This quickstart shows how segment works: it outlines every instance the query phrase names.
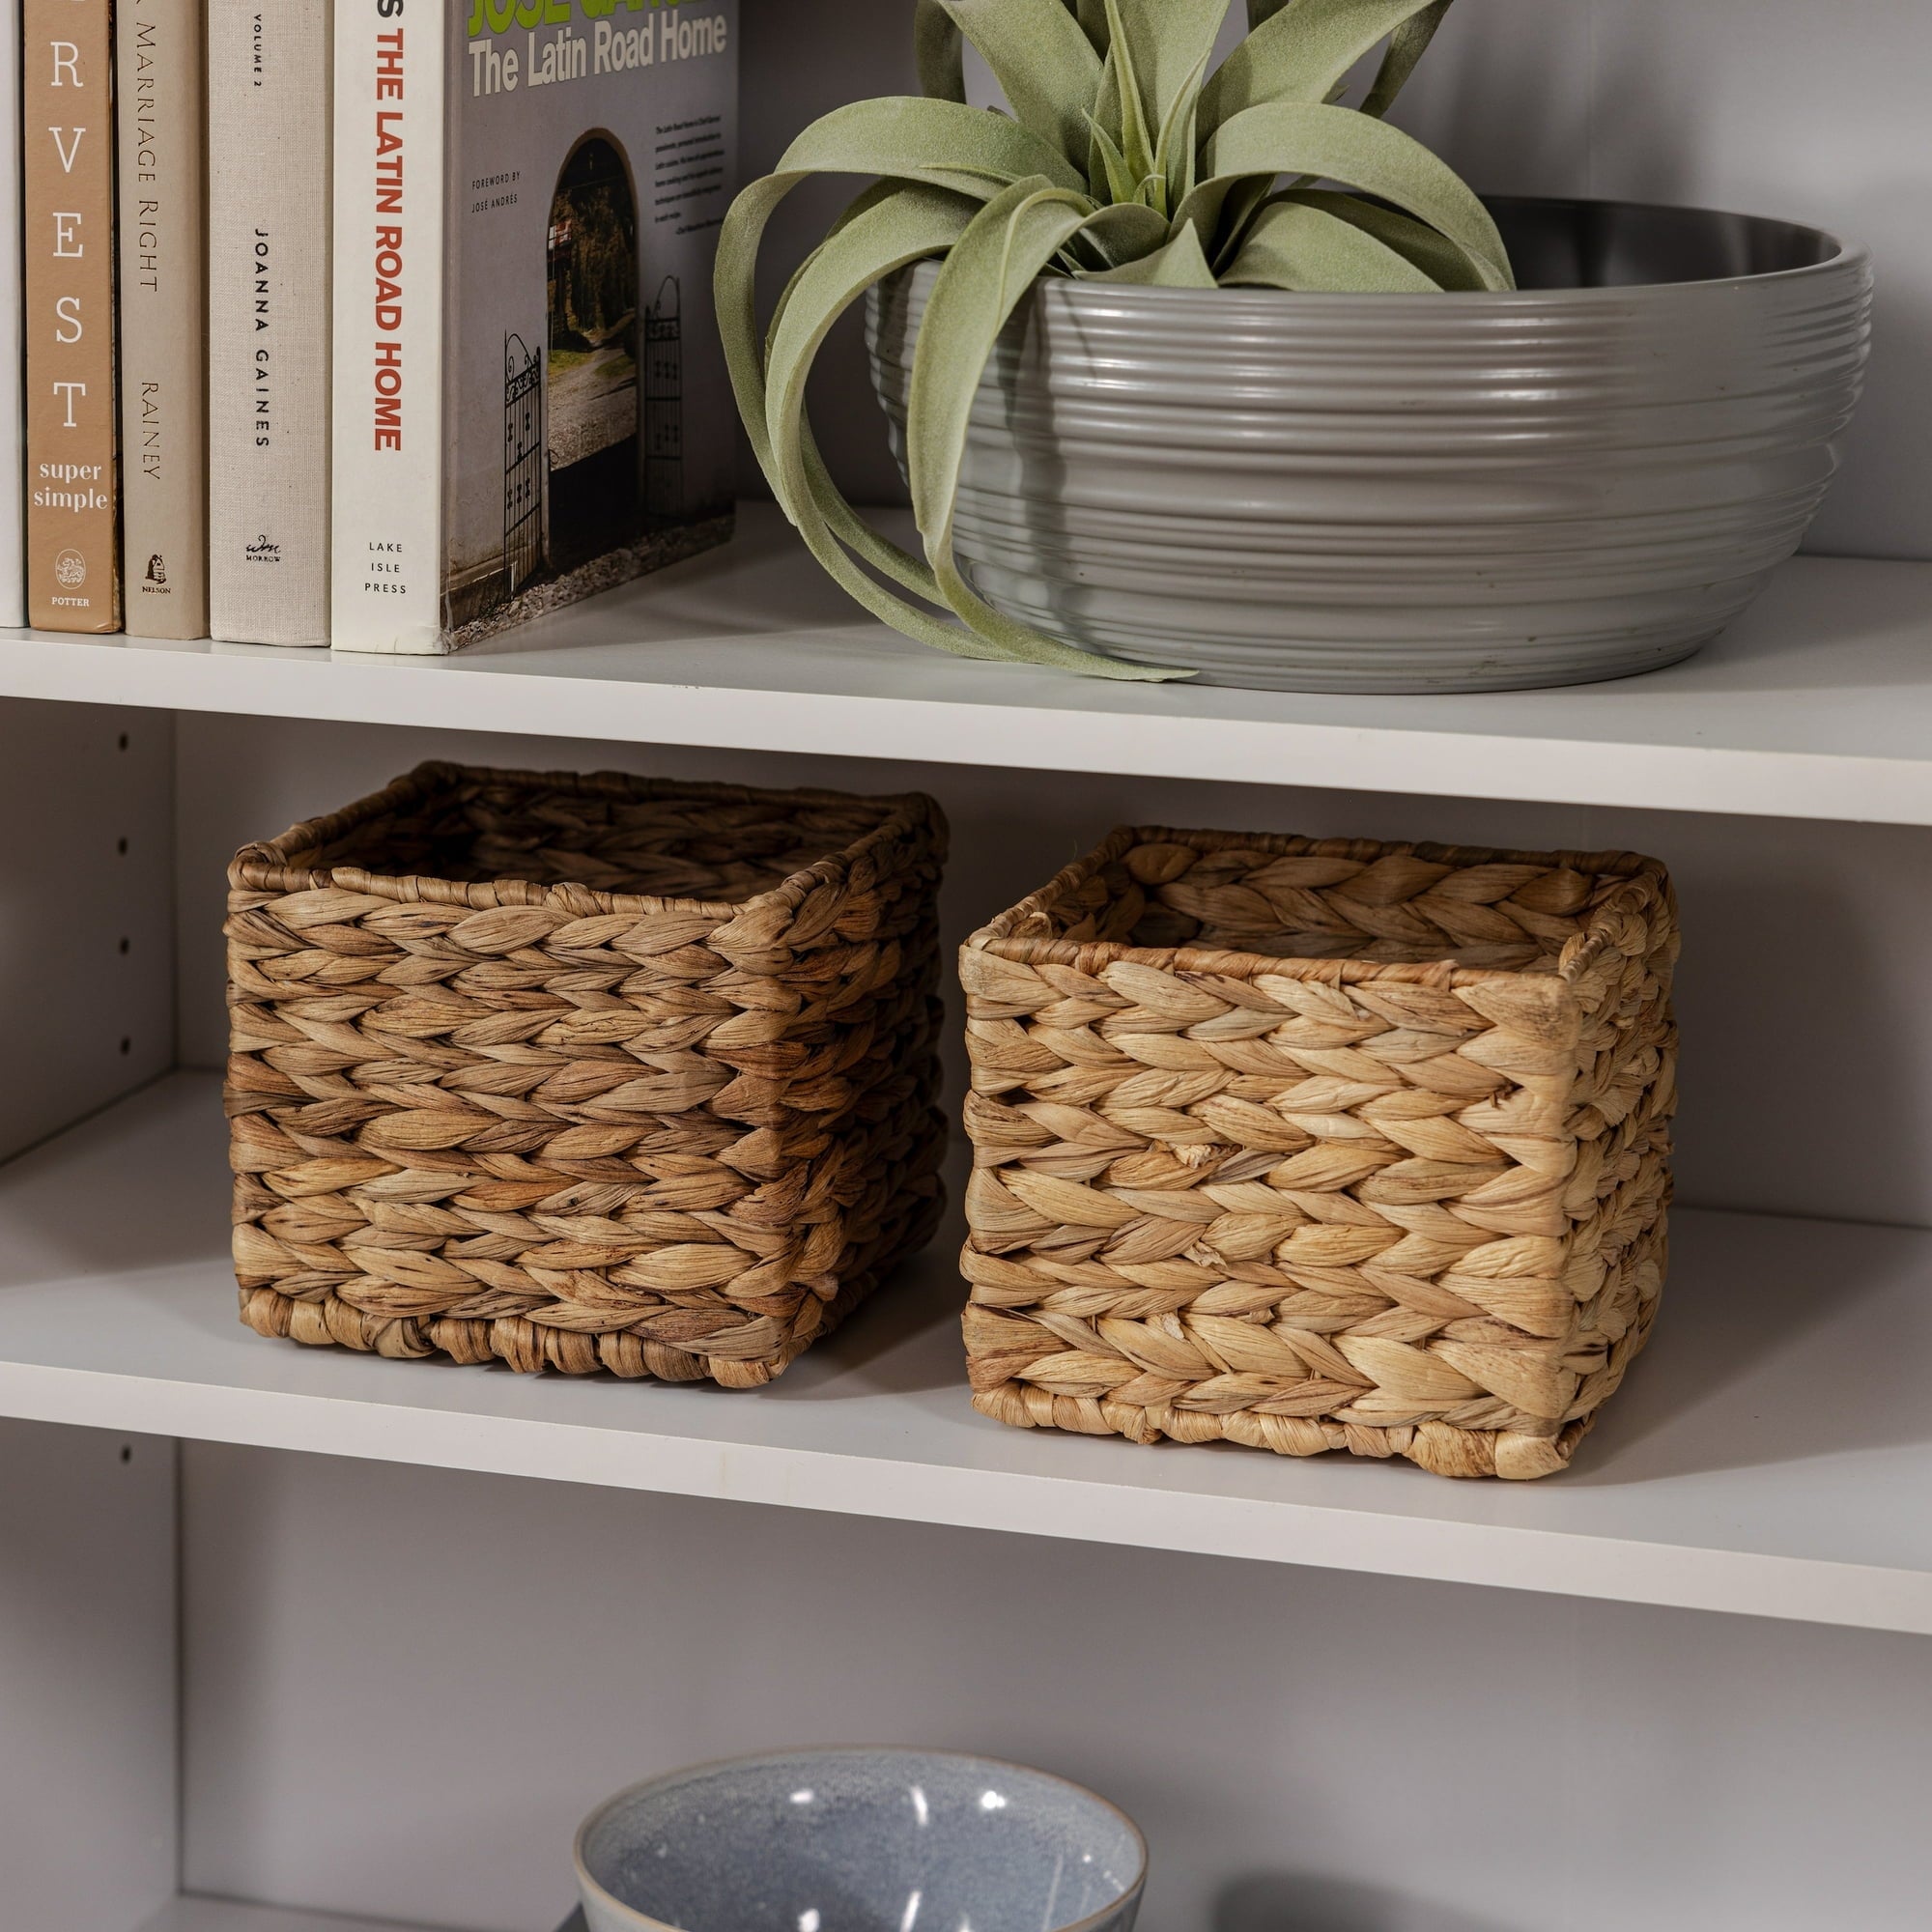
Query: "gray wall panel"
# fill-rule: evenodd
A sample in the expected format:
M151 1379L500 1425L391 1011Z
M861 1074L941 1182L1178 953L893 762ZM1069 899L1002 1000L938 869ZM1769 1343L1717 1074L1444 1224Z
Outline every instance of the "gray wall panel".
M515 1481L212 1447L188 1449L185 1880L191 1888L488 1932L547 1932L567 1906L573 1824L604 1793L675 1764L779 1745L905 1740L1032 1760L1098 1786L1143 1822L1154 1863L1144 1918L1151 1932L1804 1932L1856 1920L1861 1932L1918 1932L1931 1864L1921 1811L1932 1770L1932 1679L1918 1639Z

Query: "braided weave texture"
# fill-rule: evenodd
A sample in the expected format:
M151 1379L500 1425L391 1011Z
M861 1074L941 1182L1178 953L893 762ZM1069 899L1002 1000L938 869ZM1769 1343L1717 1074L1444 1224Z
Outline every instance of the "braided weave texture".
M1664 867L1634 854L1538 854L1126 829L969 941L962 952L973 1071L965 1331L976 1406L1001 1421L1152 1440L1230 1440L1291 1455L1403 1456L1441 1475L1534 1478L1561 1469L1650 1332L1664 1270L1676 1045L1669 986L1679 945L1674 898Z
M944 816L927 797L868 798L425 765L359 805L240 852L230 869L228 938L232 1037L226 1092L234 1179L234 1249L243 1320L263 1334L410 1356L754 1386L771 1380L932 1235L941 1210L936 896L947 846Z

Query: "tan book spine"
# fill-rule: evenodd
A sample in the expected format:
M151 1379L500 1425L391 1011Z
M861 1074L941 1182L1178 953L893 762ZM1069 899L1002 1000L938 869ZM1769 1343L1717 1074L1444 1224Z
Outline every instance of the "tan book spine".
M208 631L204 355L207 267L204 241L202 0L120 0L116 30L118 122L123 586L127 630L130 635L170 639L201 638Z
M27 443L27 580L30 621L42 628L93 633L121 628L115 362L114 129L111 0L25 0L22 16Z

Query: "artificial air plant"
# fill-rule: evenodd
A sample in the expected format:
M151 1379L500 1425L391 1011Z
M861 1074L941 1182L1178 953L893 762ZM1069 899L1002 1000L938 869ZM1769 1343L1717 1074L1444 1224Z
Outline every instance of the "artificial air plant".
M916 0L915 34L923 98L890 98L850 104L812 124L729 211L717 257L718 308L736 396L758 458L781 504L827 571L879 617L917 639L964 656L1042 663L1124 679L1177 674L1082 652L1002 614L974 591L954 557L952 517L974 399L997 338L1037 277L1063 276L1204 290L1257 286L1307 292L1501 290L1514 286L1504 244L1484 204L1440 159L1384 120L1453 0L1247 0L1248 34L1211 74L1208 67L1231 0ZM877 283L914 263L941 260L921 326L911 383L905 457L923 560L874 532L838 492L813 442L804 395L814 357L836 321ZM759 327L753 282L761 236L780 203L802 180L823 173L874 177L791 279L767 328ZM967 104L963 43L970 41L1004 92L1010 113ZM1359 107L1342 103L1350 71L1386 43L1378 72Z

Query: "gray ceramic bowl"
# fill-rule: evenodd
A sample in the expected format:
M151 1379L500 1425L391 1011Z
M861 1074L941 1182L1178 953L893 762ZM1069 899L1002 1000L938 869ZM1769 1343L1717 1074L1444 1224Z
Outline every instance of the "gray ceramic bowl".
M1516 293L1364 296L1141 288L1057 279L1037 285L998 347L974 412L956 520L956 549L982 596L1073 645L1131 660L1194 668L1209 683L1327 691L1454 692L1576 683L1648 670L1691 654L1739 615L1801 541L1833 478L1868 356L1872 282L1869 253L1817 231L1752 217L1625 204L1520 200L1492 202L1524 287ZM900 451L913 345L936 270L924 263L872 296L873 376Z
M577 1834L577 1873L589 1932L1130 1932L1145 1880L1146 1845L1130 1819L1091 1792L1048 1774L992 1760L942 1752L856 1747L753 1757L679 1772L628 1789L593 1812Z

